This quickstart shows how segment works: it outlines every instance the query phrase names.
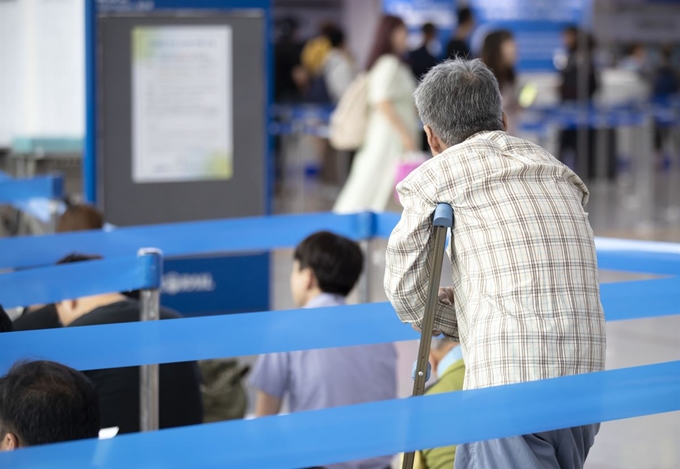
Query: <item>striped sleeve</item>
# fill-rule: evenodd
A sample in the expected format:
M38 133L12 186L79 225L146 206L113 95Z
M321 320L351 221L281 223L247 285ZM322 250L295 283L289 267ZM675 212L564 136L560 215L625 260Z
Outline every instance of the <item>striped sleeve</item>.
M386 293L401 320L421 328L427 297L427 289L432 269L434 242L432 223L432 217L436 204L436 184L417 184L418 178L426 178L435 176L429 168L422 167L398 185L399 198L404 208L401 219L389 238L386 256L386 267L384 285ZM440 331L453 340L458 340L458 329L454 307L438 302L434 325L435 330Z

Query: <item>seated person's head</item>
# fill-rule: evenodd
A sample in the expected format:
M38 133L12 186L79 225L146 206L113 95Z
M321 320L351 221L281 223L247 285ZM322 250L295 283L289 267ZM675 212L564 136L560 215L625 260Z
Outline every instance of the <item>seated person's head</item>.
M64 300L55 304L59 319L62 325L67 326L77 319L97 308L123 300L125 298L119 293L113 292L84 297ZM90 261L102 259L101 256L80 254L75 253L69 255L57 262L57 264L65 264Z
M350 293L361 275L363 264L363 254L358 244L350 239L325 231L310 235L297 246L294 255L294 263L291 278L291 289L295 306L302 307L313 298L322 293L334 294L345 297Z
M57 222L56 229L56 233L90 230L95 230L102 229L104 225L103 215L93 206L86 204L76 204L72 205L68 205L65 211L59 218Z
M87 377L75 370L55 362L43 361L35 361L17 364L4 376L0 378L0 450L12 450L23 447L97 437L100 429L100 405L98 393L94 385Z

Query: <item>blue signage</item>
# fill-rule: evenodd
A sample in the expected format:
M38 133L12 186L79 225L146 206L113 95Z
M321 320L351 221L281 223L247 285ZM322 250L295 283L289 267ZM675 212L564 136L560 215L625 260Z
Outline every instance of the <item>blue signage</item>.
M439 36L438 54L443 58L446 46L453 32L456 22L455 0L383 0L383 8L385 13L398 16L403 19L409 30L409 41L411 48L415 49L421 45L421 29L422 25L429 22L434 24L438 28Z
M592 0L467 0L467 4L472 10L477 26L470 40L471 51L479 55L485 37L490 32L497 29L506 29L512 32L517 42L519 55L517 67L518 71L554 71L553 60L556 51L562 48L561 32L568 25L582 25L589 19ZM400 16L406 23L411 34L411 45L414 49L420 45L420 27L427 22L432 22L439 27L441 44L446 44L455 29L458 3L454 0L382 0L385 13Z
M562 48L561 32L567 25L582 25L587 18L590 10L591 0L469 0L468 4L473 12L478 26L471 40L472 50L479 52L485 36L490 32L497 29L507 29L513 33L518 47L518 60L517 69L521 71L554 71L553 59L555 52Z
M254 255L250 254L218 257L168 259L164 260L164 270L161 301L162 305L173 309L187 316L219 314L254 311L265 311L270 309L269 283L262 280L269 277L269 254Z

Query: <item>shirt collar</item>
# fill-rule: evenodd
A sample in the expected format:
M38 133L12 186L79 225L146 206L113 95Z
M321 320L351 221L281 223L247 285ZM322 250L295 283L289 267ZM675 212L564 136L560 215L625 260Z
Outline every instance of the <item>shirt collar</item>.
M463 359L462 351L460 346L456 346L447 353L442 359L439 363L437 367L437 375L439 378L454 364L459 361Z
M336 294L322 293L308 301L304 308L315 308L324 307L345 305L346 301L345 297Z
M490 139L494 139L506 134L506 131L494 130L485 130L474 133L462 142L459 143L448 148L442 152L442 155L448 152L453 152L458 146L486 136Z

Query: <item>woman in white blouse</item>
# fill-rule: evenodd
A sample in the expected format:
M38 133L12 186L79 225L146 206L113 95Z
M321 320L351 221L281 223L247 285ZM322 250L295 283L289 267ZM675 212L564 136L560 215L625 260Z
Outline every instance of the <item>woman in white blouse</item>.
M369 116L365 142L357 153L347 181L335 204L334 211L340 213L348 213L366 210L377 211L385 210L394 193L396 164L408 153L416 151L420 146L420 127L413 99L416 82L409 66L402 60L408 49L406 26L400 18L393 16L384 16L380 22L368 64L368 90Z

